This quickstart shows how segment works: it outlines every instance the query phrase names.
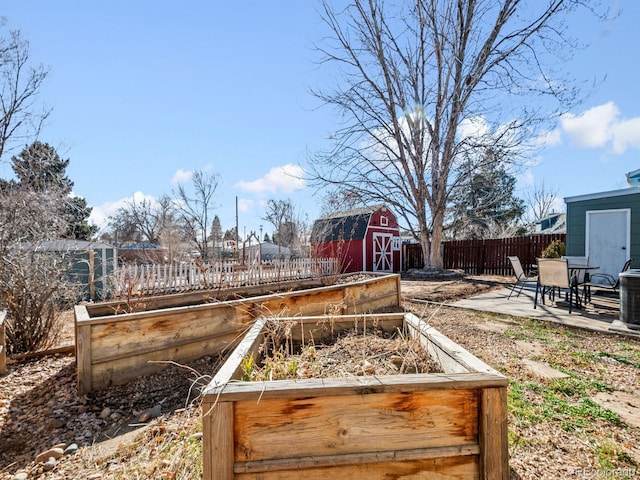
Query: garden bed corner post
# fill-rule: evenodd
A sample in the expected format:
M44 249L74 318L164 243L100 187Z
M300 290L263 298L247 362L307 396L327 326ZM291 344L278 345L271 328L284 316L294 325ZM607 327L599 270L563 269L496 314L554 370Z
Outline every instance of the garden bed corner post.
M234 480L234 465L233 402L204 402L203 407L203 480Z

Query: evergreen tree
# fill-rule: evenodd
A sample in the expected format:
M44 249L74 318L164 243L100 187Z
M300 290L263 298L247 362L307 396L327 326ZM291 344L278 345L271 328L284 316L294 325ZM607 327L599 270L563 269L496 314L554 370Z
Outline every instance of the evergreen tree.
M480 165L476 170L470 172L466 180L455 192L451 209L452 221L450 227L451 237L455 239L480 238L493 238L517 233L517 222L525 212L525 206L524 201L514 195L516 179L507 172L502 162L492 160L495 155L490 152L485 155L488 160Z
M214 258L220 258L223 245L222 244L222 229L220 220L218 216L219 215L215 215L211 227L210 239L212 243L213 251Z
M54 203L58 204L58 214L68 225L62 236L66 238L88 240L95 234L97 227L89 225L88 221L92 208L88 206L84 198L71 195L73 183L66 175L66 169L69 164L70 159L62 160L55 149L46 143L35 141L24 149L16 156L12 157L12 167L17 179L16 186L27 191L47 196Z
M66 195L70 194L74 183L66 176L66 169L69 164L69 159L62 160L54 148L45 143L35 141L31 145L26 147L20 154L12 158L12 168L20 184L32 191L37 192L45 192L55 190L61 195Z

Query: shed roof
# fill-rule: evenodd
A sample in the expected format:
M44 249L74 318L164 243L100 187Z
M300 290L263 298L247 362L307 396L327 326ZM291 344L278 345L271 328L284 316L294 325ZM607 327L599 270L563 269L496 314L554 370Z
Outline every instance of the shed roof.
M311 242L317 242L362 240L365 236L371 215L384 206L382 205L376 205L342 211L323 216L317 219L314 223L311 234Z
M632 187L618 190L595 193L575 196L569 197L564 198L565 203L570 203L582 201L594 200L604 198L608 198L627 195L632 195L640 193L640 188Z

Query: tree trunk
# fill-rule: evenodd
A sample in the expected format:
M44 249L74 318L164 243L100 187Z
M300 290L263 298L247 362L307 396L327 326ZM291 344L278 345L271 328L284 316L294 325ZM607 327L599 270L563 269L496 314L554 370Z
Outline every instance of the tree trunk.
M443 269L443 259L441 253L441 247L444 229L443 226L443 220L435 217L433 231L431 236L430 257L429 262L432 268ZM442 213L438 213L436 217L443 217Z

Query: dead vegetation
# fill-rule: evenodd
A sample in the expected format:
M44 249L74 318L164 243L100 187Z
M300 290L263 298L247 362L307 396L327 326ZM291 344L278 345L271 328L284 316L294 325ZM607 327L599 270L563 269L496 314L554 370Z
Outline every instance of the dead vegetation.
M266 328L270 332L268 344L272 345L263 362L259 364L252 357L246 358L243 363L244 377L245 381L294 379L299 378L338 378L367 375L385 375L438 372L439 368L431 358L418 340L409 338L399 330L388 332L372 327L361 329L357 325L352 329L335 334L328 340L318 344L312 340L298 348L287 341L287 322L273 322Z

